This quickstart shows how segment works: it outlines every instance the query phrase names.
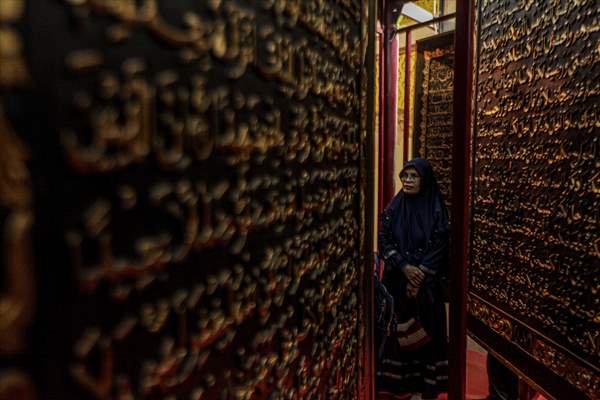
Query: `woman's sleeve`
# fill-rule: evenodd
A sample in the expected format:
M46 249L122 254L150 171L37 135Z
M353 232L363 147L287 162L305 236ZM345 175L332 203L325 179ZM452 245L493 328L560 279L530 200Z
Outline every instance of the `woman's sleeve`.
M403 268L407 263L401 256L396 247L391 228L392 224L392 219L389 211L387 209L381 214L380 223L379 234L378 236L379 254L387 264L397 268Z
M447 266L449 246L448 247L449 237L449 233L447 227L437 227L428 243L427 252L420 263L419 267L423 272L434 275L440 270L444 270Z

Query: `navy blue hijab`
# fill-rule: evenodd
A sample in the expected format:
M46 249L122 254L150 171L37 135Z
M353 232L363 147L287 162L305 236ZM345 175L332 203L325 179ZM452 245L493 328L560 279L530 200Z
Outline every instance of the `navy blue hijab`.
M422 265L437 272L447 259L447 247L449 226L448 213L440 190L431 165L426 159L416 158L404 164L403 171L410 167L415 168L421 178L420 190L418 194L412 195L407 194L402 190L397 194L388 207L392 218L391 232L398 250L405 261L413 265Z

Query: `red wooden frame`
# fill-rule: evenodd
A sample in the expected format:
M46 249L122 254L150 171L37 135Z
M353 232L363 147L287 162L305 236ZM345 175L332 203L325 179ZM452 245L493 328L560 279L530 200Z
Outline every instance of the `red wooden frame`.
M469 259L468 255L470 211L471 141L471 123L473 60L474 42L473 38L474 26L474 0L457 1L455 32L455 50L453 108L454 120L452 164L452 180L451 184L452 202L451 225L452 229L451 242L450 293L449 370L451 374L449 382L449 399L464 399L466 391L466 300L467 282L466 275Z
M376 180L375 171L375 163L379 161L375 160L375 134L373 130L375 126L375 101L375 74L375 46L378 46L376 19L378 7L376 0L369 0L367 14L368 18L367 27L367 35L368 39L366 51L367 93L366 101L367 137L365 160L366 176L366 190L370 191L365 197L365 208L364 212L366 232L364 241L363 273L360 286L362 290L361 297L363 309L361 325L363 329L362 351L360 355L362 368L360 372L358 389L356 394L359 399L375 399L374 372L374 288L372 262L372 255L375 251L373 244L372 229L375 225L373 211L375 207L374 194Z
M464 400L466 391L466 273L468 265L469 223L470 208L469 195L470 190L471 128L471 108L473 61L474 0L458 1L455 15L449 15L399 30L393 29L394 15L401 8L402 2L396 2L393 8L389 2L384 1L382 9L382 18L385 22L383 36L382 57L383 93L380 109L383 114L383 122L380 137L380 185L380 210L393 197L394 141L396 135L397 93L397 45L394 53L391 43L392 36L400 32L407 32L405 79L404 156L408 158L408 136L410 119L410 68L410 31L423 25L456 17L455 40L453 160L452 173L452 225L451 244L452 264L450 268L450 311L449 380L448 399L453 400Z
M383 177L382 199L383 209L395 195L394 189L395 139L397 131L397 109L398 75L398 38L394 33L397 16L401 7L397 2L384 2L382 19L386 22L383 25L383 57L384 63L382 72L384 77L383 92L383 100L381 109L385 109L383 131L383 137L381 150L381 154L383 158L383 165L380 173Z
M378 139L378 156L379 154L378 165L378 215L382 212L386 204L384 202L384 181L382 172L384 167L385 135L385 130L384 130L386 111L385 106L384 91L383 89L385 84L384 79L384 70L385 66L384 57L384 36L381 24L378 21L378 27L377 34L379 50L379 94L375 94L379 96L379 116Z
M405 162L409 159L410 131L410 115L411 117L410 109L411 103L410 99L411 67L412 35L412 30L407 30L405 34L405 52L404 97L404 117L403 140L403 159Z

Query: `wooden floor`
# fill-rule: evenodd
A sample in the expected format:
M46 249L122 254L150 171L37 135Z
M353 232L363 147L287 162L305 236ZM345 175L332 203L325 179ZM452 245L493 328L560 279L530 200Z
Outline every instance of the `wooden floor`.
M486 362L486 353L479 346L480 351L469 348L467 355L467 394L466 398L470 400L483 399L488 395L488 388ZM409 396L400 397L383 394L378 394L378 400L410 400ZM447 394L443 394L438 397L438 400L443 400L447 399Z
M488 382L486 361L487 353L482 347L469 337L467 337L467 355L466 400L476 400L485 399L488 395ZM387 394L378 394L377 400L410 400L412 396L395 396ZM545 400L544 396L537 394L533 400ZM447 394L443 394L438 397L438 400L447 400ZM447 315L449 315L448 304L446 304L447 310Z

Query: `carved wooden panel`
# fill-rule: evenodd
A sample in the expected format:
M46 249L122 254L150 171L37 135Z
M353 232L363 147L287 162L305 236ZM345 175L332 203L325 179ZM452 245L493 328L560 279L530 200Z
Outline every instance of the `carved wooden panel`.
M365 264L365 187L367 1L153 0L0 0L0 225L2 229L0 315L0 399L12 399L15 390L31 398L90 399L248 399L351 398L356 395L362 334L359 283Z
M600 398L600 215L600 171L598 142L600 137L600 59L599 38L600 8L597 1L482 1L480 5L480 40L477 97L472 264L470 272L470 299L469 312L472 317L471 330L484 341L502 343L497 352L557 398Z
M27 335L36 311L36 275L33 263L32 246L32 226L34 219L32 203L32 185L30 172L27 163L30 158L30 152L28 147L15 131L0 98L0 361L0 399L15 399L32 400L36 398L36 391L30 369L24 367L22 359L28 348ZM24 42L19 29L25 14L25 4L23 0L16 0L0 5L0 95L7 91L19 91L29 84L30 75L25 61Z
M454 47L454 35L452 31L417 41L417 88L415 102L417 109L415 116L415 124L414 147L416 155L427 159L431 162L447 206L450 210L452 154L453 110Z

